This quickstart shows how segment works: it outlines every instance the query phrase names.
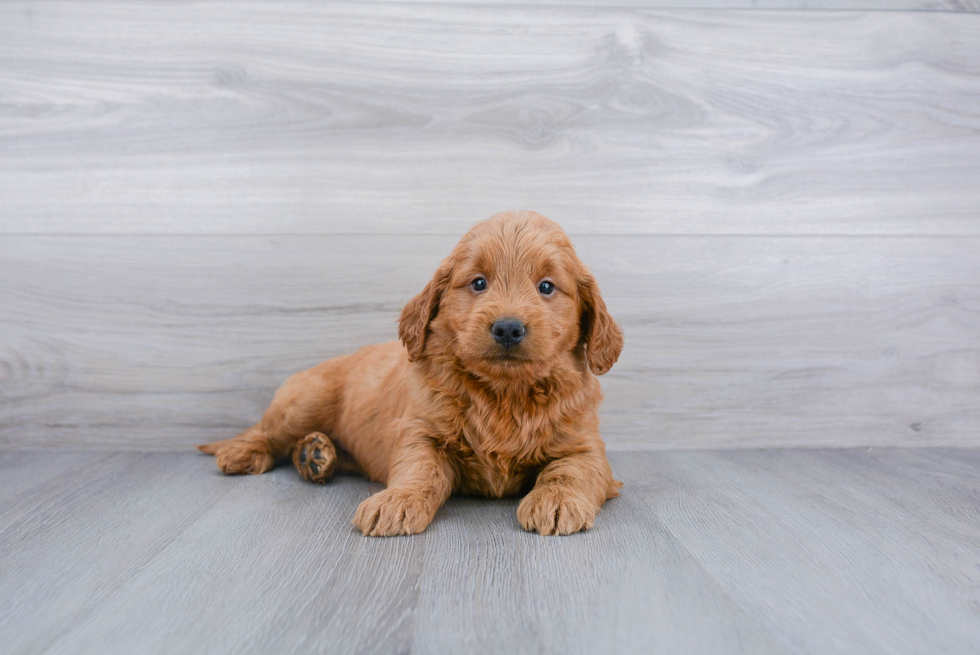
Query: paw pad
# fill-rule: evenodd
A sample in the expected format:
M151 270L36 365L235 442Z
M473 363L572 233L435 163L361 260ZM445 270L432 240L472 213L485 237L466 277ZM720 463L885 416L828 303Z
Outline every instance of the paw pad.
M326 435L315 432L308 435L299 442L293 452L292 458L294 465L301 476L308 481L316 483L324 483L333 475L337 462L337 454L334 445Z

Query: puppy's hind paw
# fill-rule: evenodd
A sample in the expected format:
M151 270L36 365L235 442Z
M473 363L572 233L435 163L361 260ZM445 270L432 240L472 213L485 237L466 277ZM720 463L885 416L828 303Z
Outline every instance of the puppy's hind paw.
M196 447L201 451L215 456L218 468L223 472L230 475L251 474L261 474L270 470L275 466L276 460L264 445L239 439L229 439Z
M292 457L294 465L301 476L308 481L321 484L326 482L334 473L337 463L337 452L331 440L321 432L314 432L303 438L295 447Z

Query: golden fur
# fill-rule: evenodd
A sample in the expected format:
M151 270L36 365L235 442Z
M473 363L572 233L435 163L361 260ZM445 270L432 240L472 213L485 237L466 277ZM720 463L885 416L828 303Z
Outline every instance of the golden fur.
M264 473L289 455L305 478L320 482L336 471L358 471L388 487L363 501L352 521L367 536L389 536L422 532L452 492L500 498L530 489L517 510L522 527L544 535L573 533L590 527L605 500L618 494L599 431L598 409L602 396L597 378L615 364L624 343L621 330L608 313L595 282L558 225L534 212L506 212L473 226L438 268L430 283L402 309L398 342L369 346L290 377L279 389L261 421L237 437L198 447L216 458L218 467L228 474ZM506 348L495 341L489 328L504 317L520 319L528 331L519 345ZM555 291L547 296L538 290L544 279L553 281ZM482 276L487 288L477 292L471 283Z

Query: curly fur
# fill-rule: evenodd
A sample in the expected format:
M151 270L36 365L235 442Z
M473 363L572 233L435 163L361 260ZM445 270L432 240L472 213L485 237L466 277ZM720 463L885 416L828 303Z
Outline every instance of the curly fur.
M568 534L591 527L604 501L619 494L599 432L598 407L603 397L596 377L611 369L623 347L622 331L608 312L595 281L575 253L566 235L555 223L533 212L504 212L478 224L465 235L422 291L405 305L399 321L399 342L370 346L292 376L279 389L261 421L237 437L198 447L216 457L219 468L226 473L264 473L305 444L328 438L333 445L345 471L356 470L388 487L363 502L352 521L365 535L387 536L422 532L452 492L497 497L529 491L517 510L522 527L545 535ZM520 319L528 331L519 345L507 349L495 342L489 328L504 317ZM318 467L316 476L302 468L306 453L293 459L305 478L320 482L325 476ZM537 288L545 277L555 284L555 293L545 296ZM487 290L477 293L470 285L477 276L487 279Z

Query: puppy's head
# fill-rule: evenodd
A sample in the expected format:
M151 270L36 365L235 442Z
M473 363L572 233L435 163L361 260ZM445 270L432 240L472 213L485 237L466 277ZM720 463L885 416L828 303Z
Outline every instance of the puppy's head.
M403 308L398 331L412 361L431 355L434 347L459 360L467 370L495 377L516 377L547 369L558 359L576 352L584 355L592 372L602 375L616 362L623 345L622 331L609 314L593 277L578 259L566 235L557 224L534 212L505 212L480 223L471 229L443 262L425 288Z

